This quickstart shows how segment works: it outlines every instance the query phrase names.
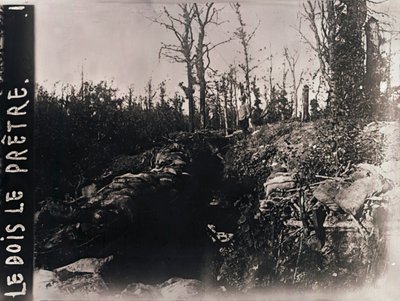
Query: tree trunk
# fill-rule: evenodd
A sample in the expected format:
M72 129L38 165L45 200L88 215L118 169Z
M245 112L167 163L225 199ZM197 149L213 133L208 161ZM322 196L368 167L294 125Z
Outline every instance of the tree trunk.
M185 92L188 100L189 121L189 132L193 132L195 128L194 119L194 93L193 82L194 82L192 70L192 64L188 61L187 66L188 86Z
M309 87L306 85L304 85L302 95L302 103L303 107L302 114L302 121L305 122L310 120L309 107Z
M293 87L294 91L293 92L293 97L292 102L293 100L292 107L292 117L296 118L297 117L298 105L297 85L295 71L293 68L291 72L292 73Z
M238 120L237 111L237 101L234 101L234 94L233 87L233 83L231 80L229 83L229 90L230 106L233 114L233 118L231 122L232 128L236 128L237 124L237 118Z
M376 109L376 105L379 99L380 95L380 85L381 81L380 62L381 60L380 55L379 26L378 22L375 18L371 17L368 21L366 25L366 65L366 81L365 83L367 96L370 103L372 107L372 110Z
M369 108L366 107L364 90L365 80L365 51L363 45L363 29L367 11L366 0L349 1L345 0L340 0L337 5L335 4L337 28L335 38L332 42L332 55L329 61L332 74L332 96L334 103L334 111L336 116L345 116L350 117L368 114Z
M219 125L219 129L223 128L223 119L222 115L223 115L221 103L219 92L217 90L216 99L217 107L218 111Z
M227 96L227 92L225 84L223 85L224 91L223 89L224 103L224 121L225 135L228 135L228 127L229 129L228 122L228 115Z
M201 26L198 41L196 55L197 55L196 64L197 75L199 83L199 90L200 88L199 94L200 114L201 126L203 129L207 127L206 104L206 88L207 88L205 76L204 55L203 46L204 48L204 38L205 34L204 30L204 26Z
M200 80L200 99L199 97L200 105L200 113L201 125L204 130L207 126L206 104L206 84L205 79L201 79L203 80Z
M249 61L248 50L246 46L244 46L245 56L246 70L245 74L246 86L246 92L249 105L251 108L251 101L250 84L250 72Z
M239 117L238 110L239 106L238 103L237 90L237 86L235 82L234 87L234 91L235 107L235 121L236 129L238 128L239 124Z

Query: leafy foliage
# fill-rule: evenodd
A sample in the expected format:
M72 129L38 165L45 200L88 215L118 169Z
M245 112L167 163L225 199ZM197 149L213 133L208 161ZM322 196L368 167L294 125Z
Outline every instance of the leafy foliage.
M300 231L287 226L285 222L291 218L295 213L290 202L274 203L268 210L261 215L258 212L258 199L248 195L235 202L235 207L241 212L241 216L238 221L238 228L235 239L232 246L221 249L222 256L226 259L221 267L220 272L220 277L226 281L228 285L236 287L240 289L247 289L255 287L263 287L281 282L283 283L290 282L293 277L294 268L296 264L296 254L295 250L299 248L298 242Z
M301 138L300 132L306 132L304 127L298 128L298 123L283 123L270 128L256 137L251 137L246 140L238 142L231 151L235 160L229 161L230 153L226 157L225 175L235 177L246 185L247 192L233 202L240 217L233 242L221 250L223 261L220 270L221 281L226 285L246 290L251 288L285 284L310 287L328 287L340 284L350 285L362 280L368 272L365 263L375 248L376 241L366 242L356 233L326 233L325 247L321 249L312 220L318 211L318 204L313 199L310 191L304 194L303 203L298 192L277 193L268 204L267 210L259 211L259 200L264 198L264 188L259 185L260 179L266 179L271 171L267 162L273 160L284 160L291 171L297 171L297 185L306 187L321 180L315 176L337 176L350 171L357 164L363 162L378 164L382 158L381 141L378 133L372 130L368 132L362 130L365 126L365 120L341 120L325 119L315 121L313 125L307 126L307 131L316 132L308 139ZM294 226L293 222L301 223L302 227Z
M316 181L315 175L330 176L337 176L345 172L349 172L354 165L362 162L366 162L375 164L379 163L382 158L382 142L371 135L369 139L365 139L365 135L360 136L362 129L365 125L365 120L359 119L348 120L326 119L318 121L316 137L316 142L308 147L304 152L308 154L298 167L300 175L306 183L311 183Z
M278 89L274 86L273 89L271 93L271 98L269 103L268 104L268 115L267 117L269 122L273 122L286 120L290 118L292 114L292 109L290 104L287 98L287 92L283 89Z
M332 55L330 62L333 74L332 79L334 83L334 89L336 96L334 105L337 115L356 116L367 116L370 112L370 107L366 105L363 87L364 87L365 65L364 66L365 52L363 45L363 27L366 17L366 0L360 1L341 1L335 6L336 20L336 27L337 36L332 44Z
M171 132L186 130L187 124L182 112L182 101L177 95L168 102L149 110L143 109L139 104L135 104L130 107L124 106L124 97L118 97L115 89L111 87L105 82L94 84L87 81L78 92L73 87L61 97L47 91L42 86L37 89L37 102L35 106L35 141L37 192L38 199L55 193L57 197L62 198L65 193L77 194L80 186L85 183L85 179L93 178L114 157L120 154L135 154L152 146L161 138Z

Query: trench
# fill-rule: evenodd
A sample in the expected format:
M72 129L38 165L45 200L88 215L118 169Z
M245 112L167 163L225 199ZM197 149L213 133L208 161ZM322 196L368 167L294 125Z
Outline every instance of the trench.
M233 232L236 226L237 214L232 206L210 205L210 203L224 193L221 188L226 191L238 190L231 187L235 183L225 183L223 179L224 165L220 158L205 151L196 153L188 170L192 176L174 188L174 191L160 191L155 195L150 195L151 201L142 200L137 210L138 214L135 226L121 236L116 244L118 249L114 255L114 259L103 271L103 279L114 288L119 289L130 283L137 282L152 284L161 283L172 277L198 279L211 286L214 284L218 267L219 257L218 250L221 245L212 241L207 232L207 224L214 224L219 231Z
M152 193L147 191L135 205L133 222L127 223L122 217L115 226L109 227L101 237L81 250L77 250L66 241L62 241L61 250L37 256L37 266L51 270L71 263L82 258L102 258L112 255L113 259L102 268L101 275L111 290L121 290L129 284L137 282L148 284L156 284L161 283L173 277L196 279L200 280L210 286L214 285L220 261L218 249L222 246L218 242L212 241L207 230L207 224L214 224L219 231L235 232L238 215L233 206L233 199L245 189L233 181L227 182L224 178L224 164L222 158L206 148L192 152L191 162L187 167L187 172L191 175L178 182L173 188L167 187ZM216 200L220 202L216 205L209 205ZM81 219L88 219L83 212Z

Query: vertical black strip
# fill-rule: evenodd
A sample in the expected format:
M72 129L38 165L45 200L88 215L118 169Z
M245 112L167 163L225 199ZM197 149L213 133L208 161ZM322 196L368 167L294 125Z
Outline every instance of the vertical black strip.
M34 57L34 11L33 6L2 6L2 27L3 39L2 60L3 64L0 103L0 137L1 141L0 182L1 195L0 206L0 300L32 300L33 274L33 154Z

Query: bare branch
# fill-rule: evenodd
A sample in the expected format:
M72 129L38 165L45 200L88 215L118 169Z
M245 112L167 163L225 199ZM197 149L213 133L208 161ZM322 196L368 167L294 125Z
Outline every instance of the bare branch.
M321 73L328 83L330 82L328 67L329 57L329 46L327 42L330 38L329 32L325 25L328 21L324 22L325 14L325 8L323 4L319 4L320 11L318 14L316 11L317 4L316 0L312 4L311 0L307 0L307 2L303 4L304 17L308 22L310 28L314 35L315 44L310 41L305 36L301 31L301 28L298 30L300 34L304 39L316 53L318 57L320 64ZM317 24L317 15L322 19L321 23L322 27L319 31ZM327 27L332 29L332 24L329 24Z
M255 34L259 27L261 23L260 19L259 21L258 19L258 23L254 29L251 34L248 35L247 43L249 43L251 40L255 35Z
M302 33L300 29L293 27L295 26L290 26L294 29L299 33L302 39L304 39L304 40L312 49L313 50L316 52L318 52L318 50L316 46Z
M226 43L228 43L232 41L232 38L228 38L230 39L225 40L213 45L213 46L208 49L208 51L211 51L217 47Z

